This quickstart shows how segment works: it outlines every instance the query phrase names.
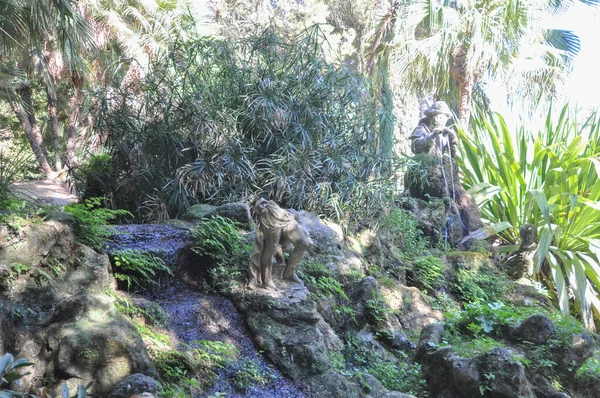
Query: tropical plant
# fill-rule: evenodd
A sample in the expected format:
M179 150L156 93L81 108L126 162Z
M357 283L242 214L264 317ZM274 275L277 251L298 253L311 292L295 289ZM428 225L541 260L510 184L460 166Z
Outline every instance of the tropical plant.
M28 394L21 393L8 389L11 383L19 384L19 379L30 373L20 373L19 369L25 367L31 366L35 365L25 358L15 360L12 354L6 352L0 359L0 398L8 398L21 396L25 396Z
M525 126L512 130L499 114L480 115L474 120L472 137L467 136L461 131L462 142L460 164L464 176L463 180L480 205L483 217L492 224L507 220L514 228L498 234L504 244L517 244L516 232L522 224L528 222L538 227L540 239L535 258L535 278L545 283L556 292L558 305L563 312L568 313L571 308L579 311L587 328L594 329L593 314L600 315L600 302L598 298L600 291L600 183L598 179L600 171L600 118L594 113L582 123L578 122L577 114L565 105L556 119L549 110L544 127L534 133ZM575 308L569 305L570 300L574 302Z
M103 198L96 197L96 198L85 199L83 203L73 203L65 206L65 211L71 214L75 220L75 232L79 241L84 244L97 248L101 247L107 238L112 234L108 223L120 216L133 216L127 210L113 210L102 207Z
M539 21L553 11L559 9L555 1L491 0L445 1L429 0L415 0L402 3L394 0L391 7L403 22L397 26L396 35L387 35L390 39L382 43L382 47L395 46L391 59L400 76L400 83L412 91L446 100L458 110L458 117L464 126L468 126L474 94L483 90L477 84L488 78L499 78L508 82L517 81L531 82L527 87L542 87L535 92L553 93L555 83L569 71L570 63L579 49L579 40L571 31L543 29ZM521 86L523 95L530 94Z
M159 283L154 278L160 273L165 273L172 276L173 274L170 268L164 262L161 258L146 252L133 250L122 250L113 254L113 262L115 267L113 273L116 279L126 283L128 291L133 286L142 289L149 285L155 285Z
M394 188L380 171L380 161L374 157L371 149L373 118L368 85L363 77L338 65L327 62L323 54L326 39L319 27L313 27L287 41L269 30L235 44L207 38L173 42L168 52L158 53L151 72L141 82L143 89L137 102L131 101L130 92L107 91L97 115L98 128L108 136L107 144L115 177L107 185L106 190L114 192L115 206L137 211L149 197L159 197L153 202L166 204L171 213L178 213L197 200L219 204L233 199L249 200L262 190L284 206L309 209L340 217L352 210L375 211Z
M198 224L191 232L192 236L196 242L192 250L202 256L206 256L212 259L215 264L209 271L211 279L211 283L208 287L216 290L222 293L228 293L240 284L245 274L246 265L250 255L251 247L245 238L239 230L235 222L230 219L219 216L215 216Z

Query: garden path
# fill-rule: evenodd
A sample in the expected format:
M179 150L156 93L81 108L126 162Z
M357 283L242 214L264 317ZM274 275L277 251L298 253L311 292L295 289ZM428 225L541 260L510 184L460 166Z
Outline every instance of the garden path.
M19 181L15 182L10 185L10 190L22 199L35 201L44 204L60 206L64 206L70 203L77 202L78 200L75 190L66 183L65 182L46 180L31 180L29 181Z

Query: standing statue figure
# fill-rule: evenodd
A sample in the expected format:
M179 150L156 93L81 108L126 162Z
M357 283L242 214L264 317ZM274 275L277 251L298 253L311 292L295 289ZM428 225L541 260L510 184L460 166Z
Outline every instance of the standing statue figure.
M445 238L453 247L458 246L462 238L483 226L480 213L474 201L461 185L458 166L456 162L457 150L457 137L455 132L446 125L452 116L452 112L444 101L436 101L423 113L425 114L409 137L411 141L411 149L415 155L413 159L414 164L409 167L405 176L405 184L412 197L429 201L436 198L443 199L446 207L445 211L446 215Z
M272 273L273 261L274 257L281 263L285 263L285 258L283 254L283 249L293 246L282 274L283 279L299 283L303 283L295 273L297 267L308 246L309 241L304 230L303 230L290 212L278 206L275 202L261 198L255 203L254 210L257 220L257 225L253 252L251 258L249 283L248 288L253 289L258 286L263 288L277 290L273 282Z
M421 119L418 125L409 137L411 140L411 148L414 154L427 153L432 155L441 156L445 153L449 153L452 158L456 158L456 134L450 129L446 125L452 114L446 103L442 101L437 101L429 108L424 112L426 117Z

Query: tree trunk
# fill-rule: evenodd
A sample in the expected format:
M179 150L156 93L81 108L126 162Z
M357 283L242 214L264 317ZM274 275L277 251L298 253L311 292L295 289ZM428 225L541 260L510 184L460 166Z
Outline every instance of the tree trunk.
M79 109L82 96L83 81L83 77L76 72L73 72L72 78L74 90L70 103L69 126L67 132L67 138L66 147L68 167L73 167L76 162L76 156L75 147L77 135L77 129L79 122Z
M30 121L35 120L35 116L31 117L32 111L27 112L22 105L17 99L12 99L11 105L16 116L21 124L27 139L36 158L40 167L41 171L45 174L47 178L51 178L54 173L50 164L44 148L42 136L36 122L33 126ZM20 93L22 98L24 93ZM29 86L29 93L31 89Z
M460 81L460 92L459 115L459 120L462 126L466 131L469 127L471 109L472 101L472 95L475 83L473 79L469 78L465 78Z
M48 112L51 129L52 141L53 148L55 152L55 167L57 171L62 169L62 162L60 154L60 149L58 131L58 125L57 108L56 99L51 94L48 86L46 84L46 89L48 104Z
M387 56L380 66L379 75L379 97L381 106L379 120L379 149L379 155L382 163L389 167L393 157L394 141L394 109L393 96L389 82L389 73Z

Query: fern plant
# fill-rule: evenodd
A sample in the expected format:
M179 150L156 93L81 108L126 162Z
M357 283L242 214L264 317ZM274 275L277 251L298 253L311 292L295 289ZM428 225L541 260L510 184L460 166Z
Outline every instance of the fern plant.
M172 276L173 274L170 268L166 265L164 261L158 257L146 252L134 250L123 250L113 254L113 261L115 268L112 273L116 279L125 283L128 291L133 287L143 290L146 286L159 284L155 279L160 273L165 273Z
M102 207L102 202L104 198L97 197L84 200L84 203L75 203L65 206L65 211L71 214L75 220L75 232L80 243L88 245L94 248L100 248L111 234L108 222L114 220L120 216L132 216L131 212L124 210L115 210Z
M227 293L240 284L246 271L250 255L251 246L246 239L240 232L235 222L227 218L216 216L198 224L191 232L192 236L195 240L195 245L192 250L200 255L209 257L214 260L215 264L209 271L212 281L209 288L214 289L222 293Z

